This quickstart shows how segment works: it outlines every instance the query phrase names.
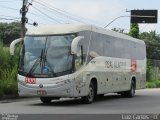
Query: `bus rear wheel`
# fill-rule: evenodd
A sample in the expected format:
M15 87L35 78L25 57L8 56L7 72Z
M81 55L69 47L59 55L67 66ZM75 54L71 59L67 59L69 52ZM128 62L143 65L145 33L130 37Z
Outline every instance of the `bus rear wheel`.
M83 97L82 96L82 100L85 102L83 103L89 104L93 102L95 97L95 91L94 84L91 82L89 86L89 92L87 96Z
M134 97L135 95L135 88L136 90L135 86L135 82L132 80L131 84L130 89L129 91L123 92L122 91L121 96L126 97Z
M51 103L52 98L50 97L40 97L41 102L47 104Z

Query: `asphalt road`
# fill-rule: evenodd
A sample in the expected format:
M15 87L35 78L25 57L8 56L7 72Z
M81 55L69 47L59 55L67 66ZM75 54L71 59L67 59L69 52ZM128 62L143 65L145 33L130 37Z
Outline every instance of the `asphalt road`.
M156 114L160 113L160 89L146 89L142 90L137 90L136 92L136 96L133 98L123 98L119 95L115 94L108 94L103 97L104 98L99 99L92 104L84 104L78 99L62 99L59 101L55 101L53 100L51 104L46 105L42 104L40 100L37 98L32 98L13 100L6 100L0 101L0 113L4 114L8 113L13 114L67 114L89 114L87 115L92 114L96 115L101 114L129 114L152 114L152 113ZM66 117L63 117L60 115L60 117L64 118ZM93 117L97 119L99 118ZM74 119L73 115L72 118Z

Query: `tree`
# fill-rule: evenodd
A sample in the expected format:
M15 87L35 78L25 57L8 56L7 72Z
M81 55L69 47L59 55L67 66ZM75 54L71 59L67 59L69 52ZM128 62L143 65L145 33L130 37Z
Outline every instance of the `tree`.
M0 23L0 38L4 44L9 44L15 39L20 37L21 25L19 22L13 22L11 23Z
M157 34L156 31L152 31L150 32L145 32L140 34L139 37L140 39L144 40L144 41L146 44L147 58L150 59L155 59L160 60L160 34Z
M112 31L119 32L120 33L124 33L124 29L118 28L113 28Z
M130 30L129 35L135 38L139 38L139 28L138 23L132 23L130 27Z

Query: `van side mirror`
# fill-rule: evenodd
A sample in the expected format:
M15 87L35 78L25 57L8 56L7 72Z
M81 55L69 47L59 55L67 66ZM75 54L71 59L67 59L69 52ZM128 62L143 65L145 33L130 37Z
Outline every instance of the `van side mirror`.
M72 43L71 46L71 54L77 54L78 50L78 43L85 38L83 37L85 36L79 36L75 38L74 38Z
M14 55L15 49L15 45L20 42L24 40L23 38L18 38L20 39L17 39L11 42L10 47L10 55Z

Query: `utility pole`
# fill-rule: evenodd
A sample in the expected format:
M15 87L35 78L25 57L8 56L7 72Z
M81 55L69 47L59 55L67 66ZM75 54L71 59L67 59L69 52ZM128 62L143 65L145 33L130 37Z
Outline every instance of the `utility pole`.
M27 6L28 0L23 0L22 8L21 8L20 12L22 16L21 21L21 37L24 38L26 31L26 27L25 26L27 21L28 21L26 17L26 12L27 14L28 10Z

